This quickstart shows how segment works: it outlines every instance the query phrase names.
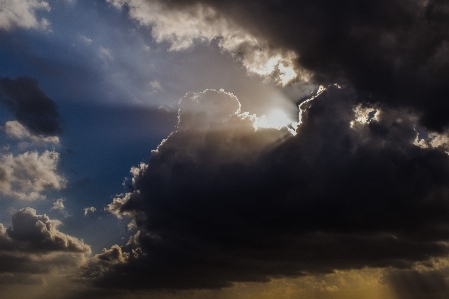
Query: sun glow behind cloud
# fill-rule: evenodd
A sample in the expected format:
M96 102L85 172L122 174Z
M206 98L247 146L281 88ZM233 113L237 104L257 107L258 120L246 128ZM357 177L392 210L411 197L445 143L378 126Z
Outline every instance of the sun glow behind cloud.
M315 95L299 104L298 107L299 112L298 115L298 121L293 120L281 109L277 108L270 111L267 115L263 115L260 117L255 117L253 125L256 130L260 128L272 128L280 130L280 129L285 128L294 136L298 134L296 131L299 126L302 122L302 112L306 109L305 105L313 100L327 89L323 86L319 86L319 87Z
M275 128L279 129L286 126L292 122L293 121L289 118L285 112L279 109L274 109L267 115L262 115L262 116L255 119L254 126L256 129L259 128Z

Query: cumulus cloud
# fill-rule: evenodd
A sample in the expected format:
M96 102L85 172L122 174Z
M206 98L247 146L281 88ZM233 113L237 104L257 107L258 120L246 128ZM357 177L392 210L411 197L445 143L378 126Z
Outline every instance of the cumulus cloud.
M32 141L35 142L50 143L59 144L59 137L57 136L51 136L35 135L30 132L27 128L23 126L20 122L16 121L7 121L5 124L4 129L7 135L10 137L21 140L23 139L27 139Z
M16 79L4 78L0 78L0 103L6 106L15 116L18 122L26 128L32 135L53 136L60 134L62 130L60 125L61 119L56 104L39 88L37 80L29 77L20 77ZM19 133L19 129L15 123L15 128L11 128L9 132L19 134L27 134L23 132Z
M95 207L89 207L82 209L84 210L84 214L86 217L89 212L92 213L93 213L97 210L96 209Z
M197 4L179 9L172 9L162 1L128 0L106 0L119 9L124 6L128 8L130 17L136 20L141 24L151 27L152 35L157 42L169 42L171 51L184 50L192 46L195 41L209 42L216 41L222 50L230 53L241 62L248 71L263 76L273 76L279 84L285 85L298 77L306 81L308 74L295 65L297 54L293 51L274 47L263 37L252 33L244 29L231 20L224 17L219 11L207 5Z
M54 203L52 208L49 210L56 210L63 211L65 208L63 203L64 199L57 199Z
M6 229L2 224L1 233L1 242L0 248L3 250L19 250L25 252L43 253L55 251L74 252L90 253L90 247L83 242L83 241L60 232L57 228L62 222L50 219L47 215L38 215L34 209L30 208L25 208L15 212L12 216L12 226Z
M68 212L66 210L63 201L64 203L65 199L61 198L59 199L58 199L53 203L53 207L49 211L56 210L58 211L66 217L68 216Z
M302 123L293 137L286 129L253 128L254 117L240 111L240 104L235 96L223 91L207 90L201 93L190 93L180 100L178 128L153 151L149 163L133 168L133 191L116 198L107 208L114 214L131 218L140 231L119 251L116 246L91 261L84 275L103 287L163 289L222 288L235 282L266 281L274 277L292 277L368 267L412 268L416 262L447 255L449 203L447 197L449 190L449 158L442 148L423 148L415 145L417 115L406 110L377 106L379 114L367 121L358 121L365 112L359 105L358 94L353 89L331 86L315 98L302 106Z
M12 222L11 227L6 228L0 223L0 257L3 261L0 265L0 284L5 283L36 284L40 278L42 284L42 278L35 277L33 274L49 273L60 270L75 269L82 265L85 261L84 255L91 252L90 247L81 240L63 233L56 228L62 223L57 220L53 220L45 215L38 215L34 209L30 208L25 208L15 212L12 216Z
M48 20L44 18L38 19L35 14L36 10L44 10L49 11L50 7L47 1L39 0L24 0L18 1L0 0L0 30L10 30L15 27L32 28L39 28L46 29L49 25Z
M59 158L59 153L51 151L46 151L42 153L34 152L27 152L15 156L12 154L7 154L0 156L0 193L14 197L23 200L33 200L46 198L41 192L47 189L52 189L59 190L65 187L65 179L56 172L57 165Z

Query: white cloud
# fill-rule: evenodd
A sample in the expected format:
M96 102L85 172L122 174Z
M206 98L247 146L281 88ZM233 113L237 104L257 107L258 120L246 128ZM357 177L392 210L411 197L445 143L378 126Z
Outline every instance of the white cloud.
M14 197L23 200L34 200L46 198L40 193L48 188L59 190L65 187L66 180L56 173L56 168L59 158L59 153L51 151L46 151L40 154L37 152L27 152L15 156L11 154L0 156L0 193Z
M230 53L239 60L248 71L263 76L274 76L276 81L281 85L285 85L296 78L308 81L308 74L303 70L298 70L294 63L298 56L295 52L271 47L266 40L254 35L222 16L213 8L197 4L179 9L170 9L160 1L126 0L106 0L118 9L127 4L130 16L141 24L152 28L152 35L157 42L169 42L171 51L185 50L193 45L194 41L210 42L215 39L221 49Z
M66 208L65 207L63 203L64 199L61 198L61 199L56 200L53 205L53 207L49 210L57 210L62 211Z
M58 199L53 203L53 207L49 210L51 211L54 210L58 210L60 213L64 215L64 217L67 217L68 215L67 211L65 209L64 203L62 203L66 200L62 198Z
M28 139L35 142L39 142L59 144L59 137L57 136L48 136L46 137L42 135L35 135L33 134L25 127L19 122L17 121L7 121L5 124L4 129L8 136L12 138L19 139Z
M355 128L356 124L360 124L363 125L368 124L372 121L378 121L379 119L380 110L376 108L372 107L366 107L361 104L356 105L353 109L355 116L355 120L351 121L350 126L352 127L350 128Z
M41 20L36 19L35 10L45 10L49 11L50 9L48 2L41 0L22 0L18 1L8 0L0 0L0 30L10 30L15 27L32 28L37 28L46 29L49 25L49 21L43 17Z
M86 217L89 212L93 213L97 210L96 209L95 207L90 207L82 209L84 210L84 214Z

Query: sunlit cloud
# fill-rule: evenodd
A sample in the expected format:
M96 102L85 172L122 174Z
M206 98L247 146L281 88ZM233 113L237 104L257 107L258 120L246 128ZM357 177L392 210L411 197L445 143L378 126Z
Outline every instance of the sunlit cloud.
M94 207L88 207L83 209L85 217L86 215L87 217L88 213L94 213L96 210L96 208Z
M15 27L34 28L47 29L50 25L49 21L45 18L37 19L35 12L37 10L43 10L50 11L50 6L47 1L39 0L30 0L12 1L4 0L0 2L0 30L10 30Z
M49 211L56 210L58 211L66 217L68 216L68 213L65 208L64 203L65 199L61 198L59 199L58 199L53 203L53 207Z
M256 130L263 128L269 128L278 129L285 128L294 136L297 134L296 131L298 127L299 123L294 121L289 118L285 112L280 109L274 109L267 115L263 115L260 117L254 116L254 120L253 125Z
M0 192L21 200L36 200L45 198L43 191L49 189L60 190L66 186L66 180L56 172L59 159L59 153L52 151L44 151L42 154L35 151L30 151L19 155L7 154L0 156Z
M58 136L48 136L32 134L27 128L23 126L20 122L16 121L7 121L5 124L4 129L8 136L12 137L13 138L21 140L22 139L28 139L34 142L39 142L48 143L59 144L60 141Z
M223 16L213 8L202 4L196 4L179 9L170 9L162 2L156 0L152 1L136 0L106 0L119 10L126 5L129 10L129 15L143 25L151 27L153 38L158 42L168 42L170 46L169 51L181 51L191 47L197 41L209 43L215 41L222 50L228 52L241 62L248 71L266 77L273 77L278 84L284 86L296 79L305 81L309 80L310 74L304 70L300 70L295 61L299 56L293 51L287 51L271 47L267 41L261 37L252 34Z

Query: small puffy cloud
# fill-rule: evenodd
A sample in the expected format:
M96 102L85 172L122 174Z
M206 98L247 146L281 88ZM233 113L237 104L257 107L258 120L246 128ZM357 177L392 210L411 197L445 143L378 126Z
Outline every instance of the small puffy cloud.
M2 0L0 3L0 30L10 30L15 27L32 28L40 28L44 29L48 28L49 24L48 20L44 18L40 20L37 19L35 13L36 10L45 10L50 11L50 7L47 1L39 0L24 0L18 1Z
M62 131L60 122L61 120L56 104L39 88L37 80L29 77L20 77L16 79L4 78L0 78L0 103L6 106L15 116L18 122L24 126L32 135L54 136L60 134ZM19 130L16 125L16 130Z
M23 200L33 200L46 198L41 192L47 189L52 189L59 190L65 187L65 179L56 173L57 164L59 159L59 153L51 151L46 151L42 153L34 152L27 152L15 156L12 154L7 154L0 156L0 193Z
M97 254L91 259L94 261L99 262L104 261L102 262L113 264L124 263L128 260L129 256L130 255L124 252L123 252L121 247L117 245L113 245L110 249L103 249L101 254Z
M92 213L93 213L97 210L96 209L95 207L88 207L83 209L84 211L84 215L87 216L89 212Z
M64 199L57 199L54 203L52 208L49 210L56 210L63 211L65 208L63 203Z
M61 198L59 199L58 199L53 203L53 207L49 211L56 210L58 211L66 217L69 215L65 209L64 203L62 203L66 200Z
M378 120L378 116L380 112L376 109L372 107L364 107L361 103L353 108L353 110L355 114L355 119L351 124L351 126L354 126L356 122L360 123L361 124L367 124L371 121L375 121Z
M21 140L22 139L28 139L32 141L37 142L50 143L59 144L59 137L57 136L53 136L35 135L31 133L28 129L19 122L17 121L7 121L5 124L4 129L7 134L9 137Z

